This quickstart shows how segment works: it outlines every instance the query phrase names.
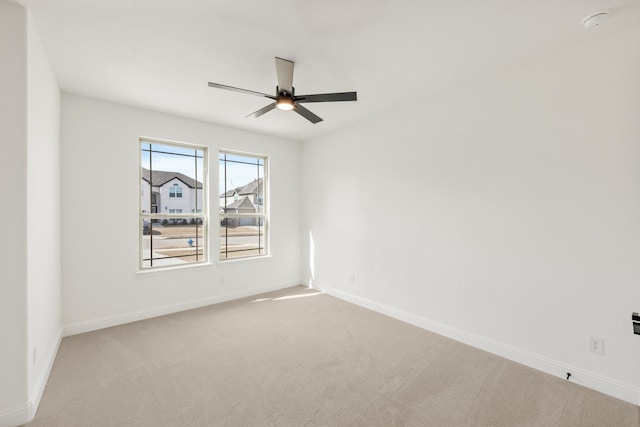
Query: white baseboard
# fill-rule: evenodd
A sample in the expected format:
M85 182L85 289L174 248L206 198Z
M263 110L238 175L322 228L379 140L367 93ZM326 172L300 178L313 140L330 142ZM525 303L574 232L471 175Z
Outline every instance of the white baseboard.
M35 411L31 408L31 404L32 403L28 402L21 405L11 408L0 411L0 427L14 427L23 425L30 421L29 414Z
M401 310L358 296L332 288L325 288L322 290L328 294L352 303L438 334L483 350L557 377L565 378L567 372L571 372L571 381L578 384L602 393L636 405L640 405L640 389L613 379L555 360L463 330L437 322L409 312Z
M29 401L15 407L0 411L0 427L14 427L23 425L33 420L35 416L38 407L55 361L56 356L62 339L62 327L58 333L56 345L52 349L47 355L45 360L46 366L37 380L29 397Z
M197 299L179 303L166 305L94 319L67 324L63 326L63 336L69 336L101 329L137 321L174 313L246 297L299 285L301 282L298 281L265 286Z
M45 361L46 365L40 376L37 380L31 393L29 400L28 417L29 421L33 420L37 411L49 377L51 373L62 339L63 335L63 330L61 327L58 333L57 340L55 345L47 356Z

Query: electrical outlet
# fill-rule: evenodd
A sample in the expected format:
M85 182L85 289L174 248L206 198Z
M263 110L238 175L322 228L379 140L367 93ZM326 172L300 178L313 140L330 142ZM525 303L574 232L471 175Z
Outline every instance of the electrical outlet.
M37 362L38 350L38 346L34 346L32 349L32 362L33 366L35 366Z
M219 281L220 283L224 283L224 276L222 275L219 276Z
M591 337L589 339L589 351L600 355L604 355L604 339L601 338Z
M350 283L355 283L356 279L355 278L355 273L352 273L350 276Z

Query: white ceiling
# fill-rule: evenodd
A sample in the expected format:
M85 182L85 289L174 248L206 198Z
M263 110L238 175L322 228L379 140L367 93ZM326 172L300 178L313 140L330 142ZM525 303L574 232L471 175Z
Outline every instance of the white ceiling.
M549 49L563 48L625 25L638 25L639 0L485 0L481 1L375 0L239 0L21 0L31 11L61 87L64 91L302 141L346 126L362 118L403 103L419 101L462 80L468 81L527 59ZM307 104L308 108L326 120L314 126L295 113L275 110L257 119L243 117L270 103L268 99L206 87L208 81L269 93L276 91L275 55L295 61L294 84L297 94L358 91L358 102ZM586 30L580 24L583 17L603 9L611 9L611 17L601 28Z

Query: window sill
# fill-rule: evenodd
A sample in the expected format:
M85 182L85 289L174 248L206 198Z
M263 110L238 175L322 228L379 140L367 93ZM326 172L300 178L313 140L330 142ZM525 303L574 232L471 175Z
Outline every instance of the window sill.
M184 265L175 265L169 266L153 267L141 270L140 269L136 271L135 275L145 275L145 274L161 272L166 271L188 269L202 267L212 266L214 264L210 262L203 262L201 263L196 263Z
M269 258L273 258L271 254L266 254L268 255L254 256L253 257L235 258L222 260L218 260L217 263L220 264L234 263L239 262L257 260Z

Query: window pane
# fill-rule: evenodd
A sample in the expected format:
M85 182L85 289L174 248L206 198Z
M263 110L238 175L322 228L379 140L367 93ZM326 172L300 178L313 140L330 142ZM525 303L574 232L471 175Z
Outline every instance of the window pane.
M219 160L220 184L220 207L233 209L236 206L230 206L235 202L243 202L246 208L251 204L258 205L259 199L264 199L264 187L263 183L264 173L264 159L260 158L252 158L235 155L221 154L223 157ZM254 206L253 212L257 212L258 206Z
M143 224L143 267L154 267L172 265L177 265L206 260L206 255L204 251L204 226L201 218L163 219L160 223Z
M220 255L221 259L227 259L260 255L266 254L266 237L264 223L264 219L259 217L251 217L249 218L225 218L221 221L220 234Z

